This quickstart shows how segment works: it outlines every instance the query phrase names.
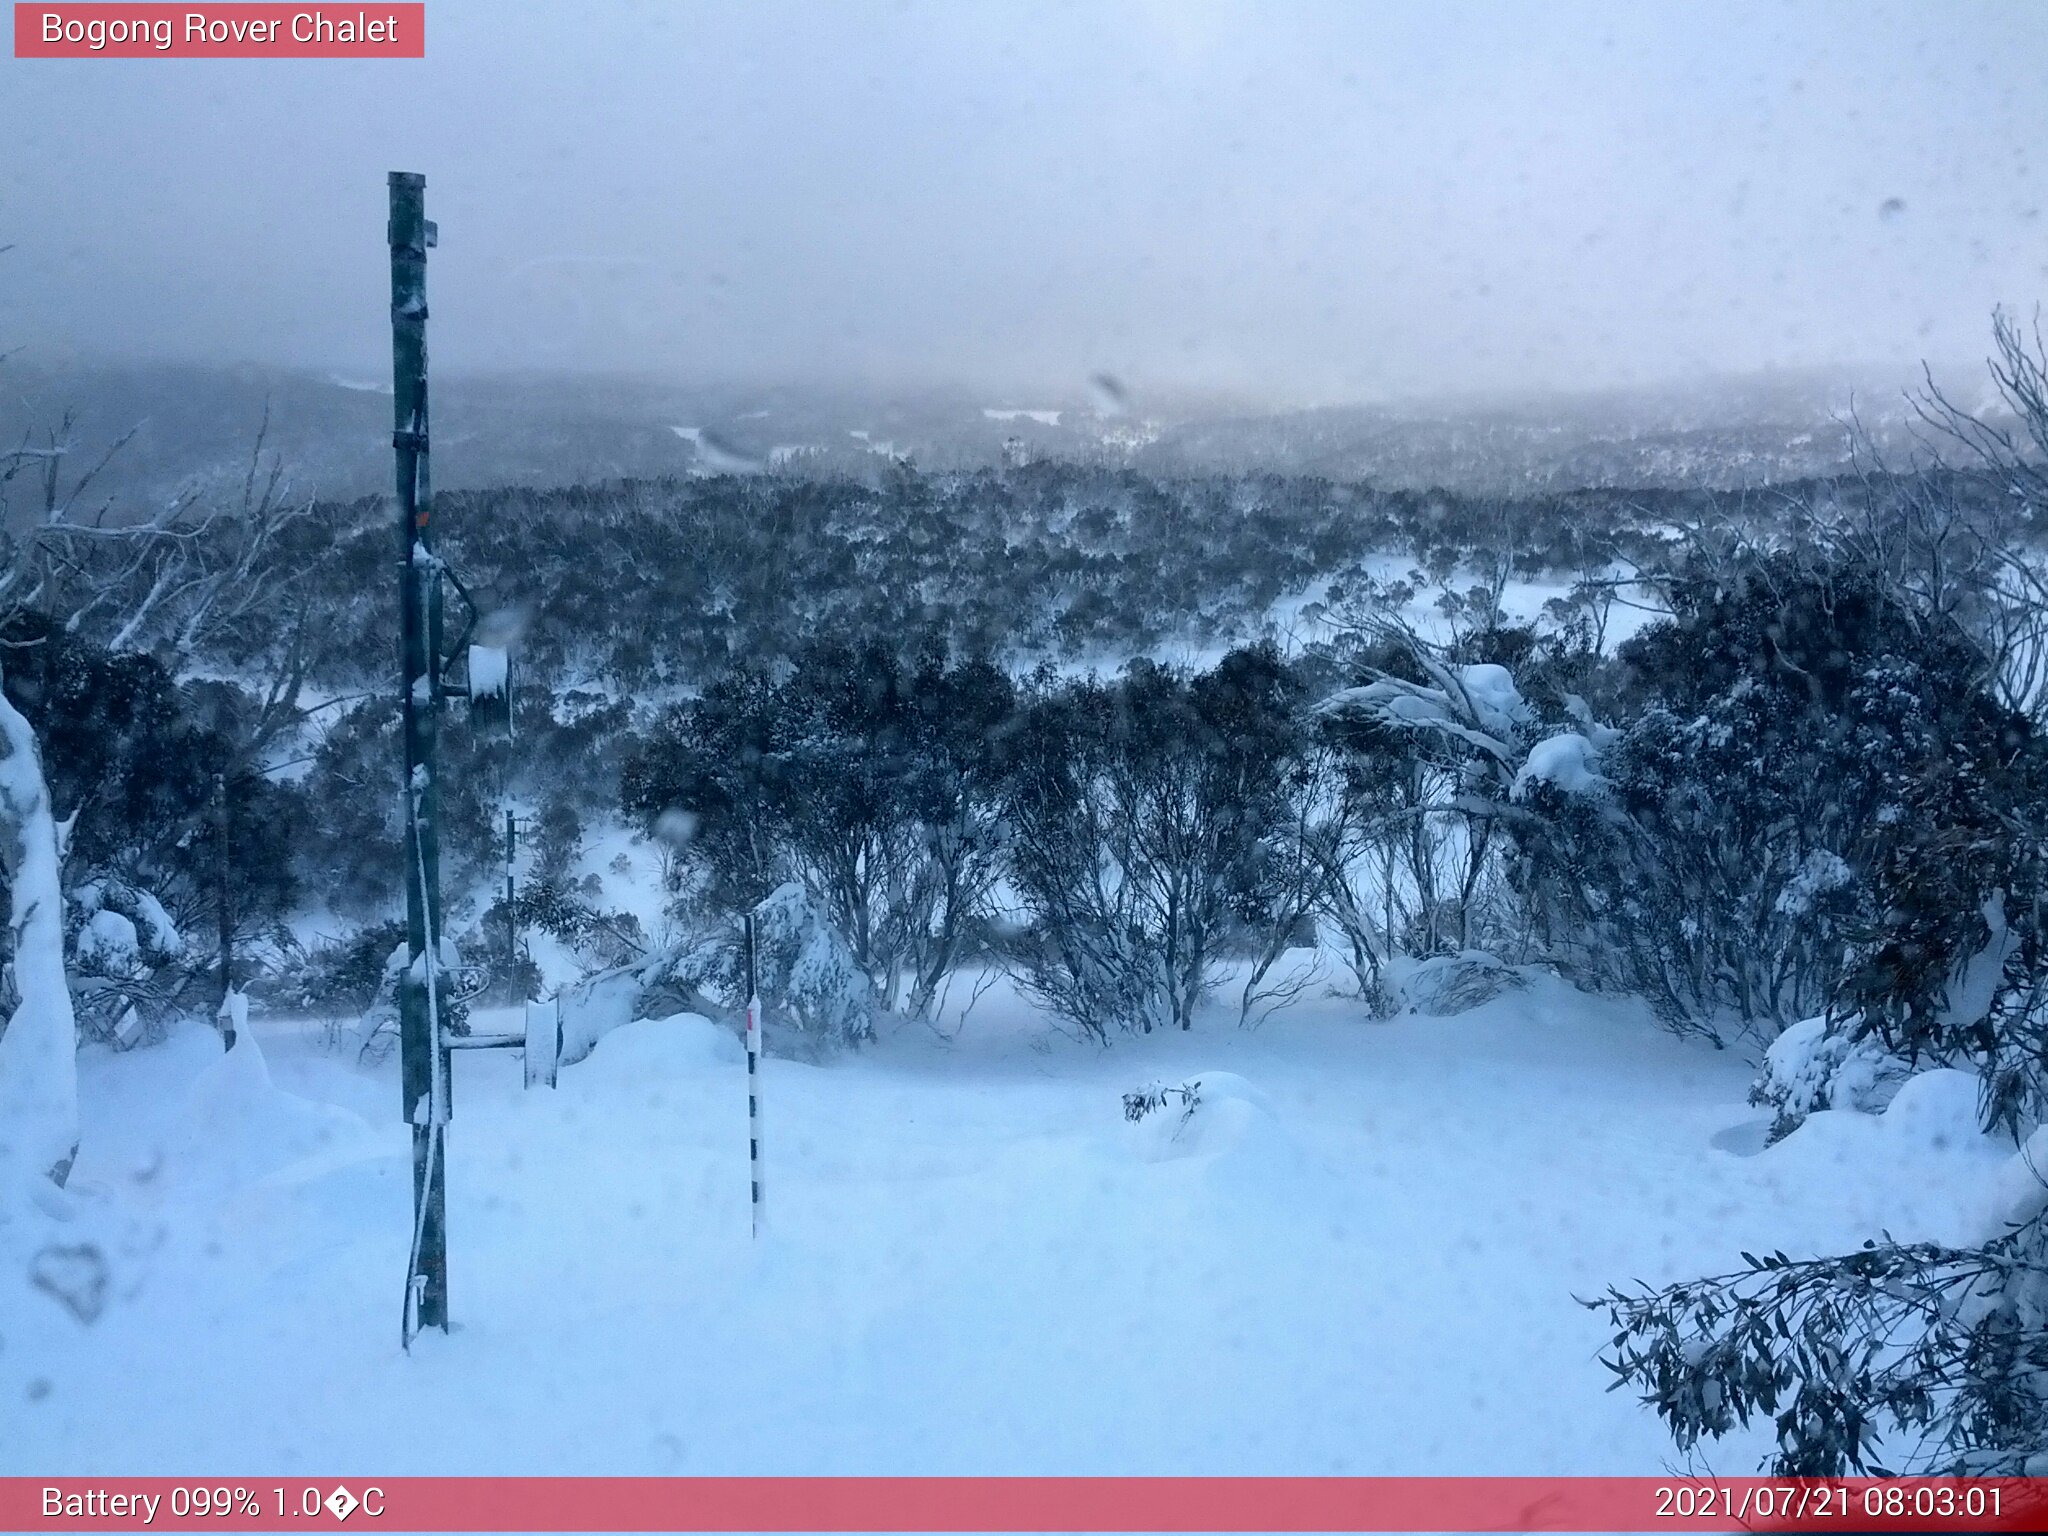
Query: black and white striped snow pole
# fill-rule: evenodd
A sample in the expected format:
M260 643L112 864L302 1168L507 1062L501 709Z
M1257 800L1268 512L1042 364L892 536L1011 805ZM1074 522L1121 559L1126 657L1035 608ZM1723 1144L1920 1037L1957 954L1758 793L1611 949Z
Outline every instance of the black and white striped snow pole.
M751 1232L756 1239L761 1234L763 1219L763 1194L760 1100L761 1012L756 969L756 918L750 911L745 918L745 967L747 992L745 1036L748 1076L751 1196Z

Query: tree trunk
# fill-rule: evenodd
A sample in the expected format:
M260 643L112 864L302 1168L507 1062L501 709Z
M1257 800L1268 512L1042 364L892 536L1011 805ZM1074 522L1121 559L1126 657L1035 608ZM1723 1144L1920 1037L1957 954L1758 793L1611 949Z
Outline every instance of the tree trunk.
M33 728L0 691L0 870L9 884L13 980L19 1002L0 1035L0 1163L11 1162L64 1184L78 1147L76 1027L65 970L58 834Z

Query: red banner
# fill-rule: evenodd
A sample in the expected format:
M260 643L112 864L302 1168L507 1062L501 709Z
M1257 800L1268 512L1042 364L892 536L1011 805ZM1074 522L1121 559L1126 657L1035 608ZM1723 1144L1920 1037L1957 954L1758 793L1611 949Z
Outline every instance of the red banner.
M423 58L425 51L425 3L358 2L354 4L217 3L213 4L15 3L15 57L19 58Z
M1577 1531L2039 1531L2048 1528L2048 1479L1896 1479L1060 1477L420 1478L225 1479L0 1478L0 1531L113 1530L306 1531L337 1528L395 1531L1072 1532Z

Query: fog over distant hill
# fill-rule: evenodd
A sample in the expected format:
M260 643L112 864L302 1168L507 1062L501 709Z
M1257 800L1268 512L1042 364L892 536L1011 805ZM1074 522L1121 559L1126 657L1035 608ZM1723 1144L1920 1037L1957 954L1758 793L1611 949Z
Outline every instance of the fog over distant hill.
M1713 381L1696 388L1511 399L1439 400L1272 410L1216 396L1150 394L1108 381L1061 398L1017 398L957 385L912 390L840 385L681 385L602 376L446 375L434 380L434 480L440 487L541 486L724 472L768 472L870 479L895 457L932 469L973 468L1022 458L1122 463L1164 474L1266 469L1401 487L1507 492L1585 486L1744 486L1839 473L1848 464L1846 424L1852 411L1889 451L1909 452L1909 379L1813 372ZM94 499L139 512L179 495L238 493L258 437L297 495L342 499L382 491L389 477L389 384L365 377L268 368L136 363L54 365L13 359L0 427L8 441L43 437L74 417L72 461L91 464L127 437L90 486ZM1970 403L1982 389L1966 368L1939 372Z

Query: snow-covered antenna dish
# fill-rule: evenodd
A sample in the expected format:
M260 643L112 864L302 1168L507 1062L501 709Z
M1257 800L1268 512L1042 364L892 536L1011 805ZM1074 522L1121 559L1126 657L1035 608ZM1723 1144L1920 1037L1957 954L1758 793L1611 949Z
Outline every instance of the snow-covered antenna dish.
M522 607L515 606L496 609L478 618L467 653L467 690L473 727L481 733L508 738L512 730L512 654L526 625L527 613Z
M507 737L511 735L511 659L509 650L499 646L472 644L468 649L468 696L471 724L479 733Z

